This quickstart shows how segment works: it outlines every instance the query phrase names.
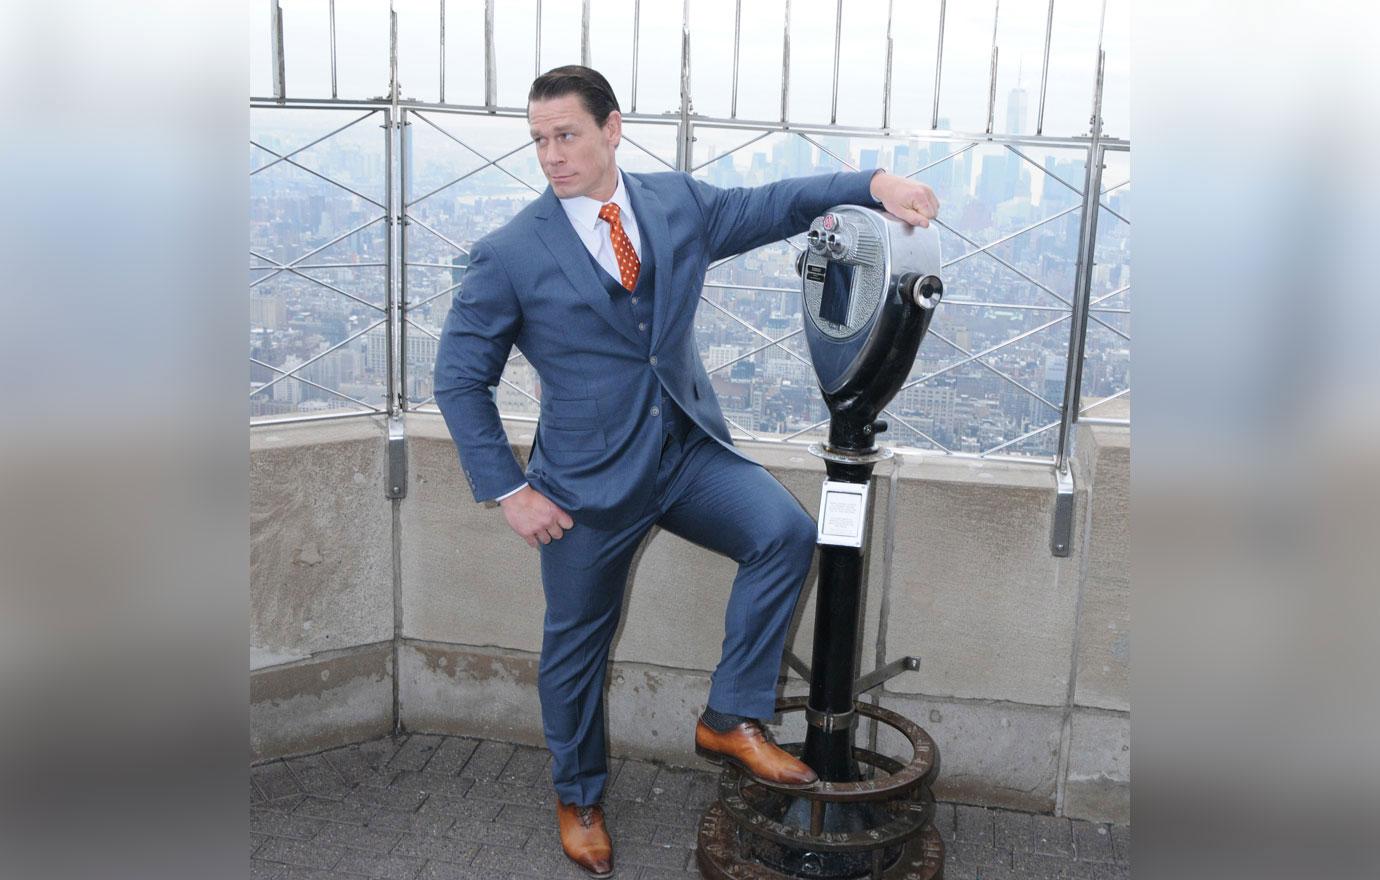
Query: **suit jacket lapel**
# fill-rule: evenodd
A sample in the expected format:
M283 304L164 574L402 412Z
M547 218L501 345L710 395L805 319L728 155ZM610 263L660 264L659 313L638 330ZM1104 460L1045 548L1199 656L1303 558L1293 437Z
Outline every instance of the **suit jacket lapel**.
M579 296L612 327L631 342L641 347L641 343L633 330L624 326L607 292L598 277L590 260L588 251L571 225L549 185L539 200L537 232L539 236Z
M632 174L625 174L631 201L645 250L652 252L654 290L653 295L653 323L650 347L655 350L667 322L666 313L672 293L670 283L672 276L672 250L666 211L662 202L654 192L645 186Z

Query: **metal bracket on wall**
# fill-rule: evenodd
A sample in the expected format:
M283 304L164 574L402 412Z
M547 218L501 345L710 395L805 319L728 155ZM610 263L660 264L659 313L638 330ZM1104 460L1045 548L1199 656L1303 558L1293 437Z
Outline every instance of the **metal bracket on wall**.
M791 651L787 648L783 653L783 658L787 666L796 672L803 678L807 680L811 679L811 672L810 667Z
M1057 487L1050 542L1050 553L1056 557L1069 557L1071 550L1074 510L1074 479L1071 470L1055 468Z
M388 423L388 477L386 497L390 499L400 499L405 497L407 486L407 466L404 424L401 416L391 416Z

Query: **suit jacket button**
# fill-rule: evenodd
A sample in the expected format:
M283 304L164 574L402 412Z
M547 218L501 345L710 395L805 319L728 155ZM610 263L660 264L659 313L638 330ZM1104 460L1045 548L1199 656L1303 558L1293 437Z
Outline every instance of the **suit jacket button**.
M653 354L650 358L650 363L652 366L656 366L658 361L657 357Z
M654 417L659 416L660 412L659 407L654 405L651 409L650 413Z

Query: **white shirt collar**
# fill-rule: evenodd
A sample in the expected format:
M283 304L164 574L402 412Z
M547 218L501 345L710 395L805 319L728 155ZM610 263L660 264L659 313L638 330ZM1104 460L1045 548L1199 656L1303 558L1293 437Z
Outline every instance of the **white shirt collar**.
M604 203L590 197L582 195L559 199L572 225L577 229L595 231L600 221L598 214ZM619 168L617 175L615 191L609 201L618 205L620 210L620 217L626 217L632 214L632 206L623 179L623 174Z

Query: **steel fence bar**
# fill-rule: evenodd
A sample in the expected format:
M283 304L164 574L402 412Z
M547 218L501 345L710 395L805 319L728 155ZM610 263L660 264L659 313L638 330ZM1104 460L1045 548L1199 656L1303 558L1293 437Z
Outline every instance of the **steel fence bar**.
M732 75L732 85L730 117L737 118L737 109L739 74L741 17L742 0L736 0L735 5L733 62Z
M293 375L289 372L250 356L250 362L279 373L284 373L284 378L291 375L294 380L350 401L372 411L381 413L385 411L336 390L300 376ZM257 389L250 394L251 399L263 389Z
M283 15L279 0L269 0L271 20L271 49L270 53L272 68L272 86L275 98L280 102L286 98L285 79L284 36Z
M285 264L269 275L258 279L251 283L251 287L268 280L278 273L297 266L302 261L315 254L320 252L376 223L386 219L386 215L380 215L344 233L295 259L291 263ZM260 259L268 259L261 256Z
M272 150L252 140L251 144L266 152L279 157L279 159L354 195L379 208L384 208L383 204L325 175L306 167L295 161L284 157Z
M627 141L647 155L661 163L671 170L676 170L674 165L628 136L625 129L621 136L622 140Z
M1056 469L1067 473L1072 430L1078 414L1085 346L1093 262L1095 256L1098 199L1084 198L1080 236L1076 290L1067 358L1063 408L1056 454ZM1105 56L1101 47L1101 33L1099 33L1098 64L1090 126L1091 139L1089 144L1084 191L1091 194L1099 192L1103 157L1099 144L1101 125L1101 104Z
M268 426L343 419L365 417L388 414L382 410L319 414L281 418L250 418L250 428Z
M780 111L780 123L783 127L787 124L789 87L790 53L790 36L791 0L785 0L783 31L783 60Z
M496 107L496 56L494 42L494 17L495 13L494 0L485 0L484 15L484 107L490 109Z
M274 379L262 386L253 393L258 393L280 381L326 356L364 334L386 323L388 319L384 318L356 332L305 361L283 376Z
M990 135L994 127L997 71L998 67L998 53L999 49L997 42L1000 0L995 0L992 39L990 52L989 82L986 133Z
M640 37L640 0L634 0L634 20L632 54L631 89L630 105L629 110L630 114L636 114Z
M591 5L590 0L582 0L581 45L581 65L588 67L591 63L590 26L590 15Z
M830 124L837 124L838 86L840 67L843 0L836 0L836 11L832 90Z
M439 61L439 101L445 104L445 77L446 53L445 49L446 25L446 0L439 0L439 32L438 39Z
M1047 10L1047 17L1045 31L1044 49L1040 85L1040 93L1037 116L1036 136L1042 134L1046 102L1053 17L1055 0L1049 0Z
M717 155L705 162L688 169L692 173L730 156L734 153L777 132L774 131L763 131L755 137L743 143L724 153Z
M946 0L940 0L937 40L936 65L931 129L938 129L940 95L941 91L941 85L946 9Z
M823 152L835 159L845 166L855 171L860 170L854 165L846 159L837 155L822 144L814 140L806 134L795 130L795 134L815 146Z
M884 408L881 414L885 415L899 423L922 437L944 452L950 452L949 448L944 445L927 433L911 424L898 414L888 408Z
M892 32L894 0L888 0L887 11L886 40L885 69L884 78L882 127L883 131L889 129L892 91L893 63L893 39Z

